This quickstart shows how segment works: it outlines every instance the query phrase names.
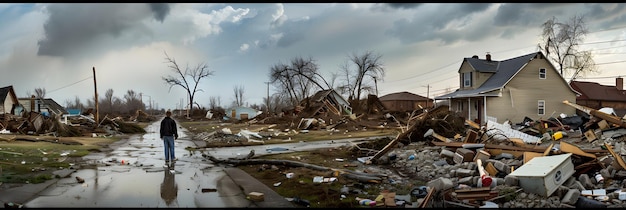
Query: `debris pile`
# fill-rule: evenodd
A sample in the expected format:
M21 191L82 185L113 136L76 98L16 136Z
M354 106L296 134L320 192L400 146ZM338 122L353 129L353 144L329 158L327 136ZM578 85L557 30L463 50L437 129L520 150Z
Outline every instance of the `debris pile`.
M497 208L613 208L626 207L626 162L623 158L626 153L624 143L626 132L626 119L565 101L569 105L589 114L588 116L561 116L535 120L527 117L516 125L507 121L503 123L488 121L482 125L466 120L449 111L447 106L442 106L407 117L403 122L388 114L378 122L385 126L396 125L402 132L395 138L382 138L376 141L367 141L352 145L349 149L353 154L354 160L336 159L345 163L344 168L331 168L319 165L313 165L291 160L263 160L259 159L225 160L210 159L216 163L273 165L311 168L316 170L332 172L328 178L353 180L357 183L345 185L341 198L353 199L363 206L380 207L455 207L476 208L480 207ZM294 129L328 129L332 126L359 126L359 117L345 117L343 121L333 121L324 118L317 109L316 115L303 117L293 125ZM414 186L408 195L399 194L392 190L417 183L425 183L421 186ZM368 194L364 192L369 186L386 190L378 194Z

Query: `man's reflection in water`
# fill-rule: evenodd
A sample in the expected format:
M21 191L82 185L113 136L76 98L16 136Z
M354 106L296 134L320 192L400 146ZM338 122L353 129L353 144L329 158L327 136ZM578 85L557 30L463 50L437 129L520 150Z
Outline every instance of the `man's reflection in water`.
M172 163L171 167L167 168L164 169L164 178L160 189L161 197L165 202L167 206L171 206L174 201L176 200L178 191L178 187L176 183L175 178L174 164Z

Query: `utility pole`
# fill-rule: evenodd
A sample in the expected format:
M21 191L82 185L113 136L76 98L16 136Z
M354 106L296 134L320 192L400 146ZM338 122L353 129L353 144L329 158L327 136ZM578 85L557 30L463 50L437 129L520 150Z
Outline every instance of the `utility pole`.
M266 106L266 112L269 116L269 105L270 101L269 94L269 84L270 84L269 82L265 82L267 85L267 91Z
M96 78L95 67L93 67L93 71L94 85L94 89L95 95L94 93L95 101L95 115L96 127L99 123L99 113L98 98Z
M429 91L430 85L429 84L425 87L427 87L427 94L426 107L428 110L429 106L429 100L430 102Z
M375 84L376 97L377 95L378 97L379 92L378 94L377 81L377 77L373 77Z

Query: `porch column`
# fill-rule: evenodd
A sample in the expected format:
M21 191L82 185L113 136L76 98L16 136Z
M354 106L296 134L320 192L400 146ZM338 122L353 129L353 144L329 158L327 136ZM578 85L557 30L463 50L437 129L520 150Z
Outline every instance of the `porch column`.
M486 125L487 119L487 109L486 96L483 96L483 108L484 112L483 113L483 118L485 120L480 122L484 122Z
M468 118L470 121L474 121L471 119L471 98L468 98Z

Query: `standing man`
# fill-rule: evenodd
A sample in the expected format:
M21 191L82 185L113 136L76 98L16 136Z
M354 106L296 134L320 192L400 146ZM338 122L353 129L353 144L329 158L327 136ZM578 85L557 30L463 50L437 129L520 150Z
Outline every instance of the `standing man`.
M166 113L166 117L161 121L160 128L160 137L164 143L164 149L166 165L173 161L177 160L175 153L174 140L178 138L177 127L176 122L171 117L172 112L169 109Z

